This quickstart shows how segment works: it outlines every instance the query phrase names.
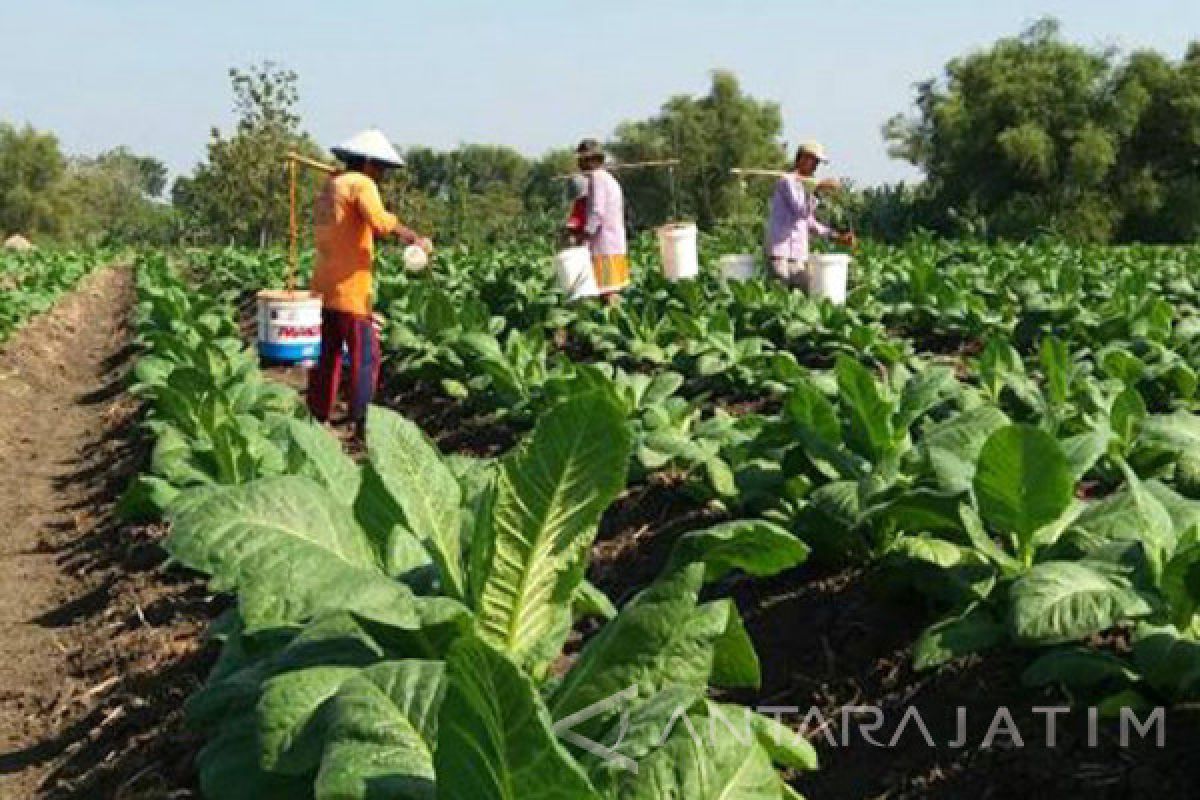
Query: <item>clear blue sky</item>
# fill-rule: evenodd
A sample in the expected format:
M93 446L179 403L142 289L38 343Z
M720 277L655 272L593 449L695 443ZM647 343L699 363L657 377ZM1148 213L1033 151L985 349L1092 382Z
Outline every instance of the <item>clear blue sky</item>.
M398 143L450 147L461 142L505 143L531 154L574 142L584 134L606 136L620 120L650 115L672 93L705 91L712 68L732 68L750 93L782 103L788 142L812 135L828 142L839 173L868 183L915 176L909 166L889 159L878 130L888 117L911 106L913 83L936 74L949 58L1016 32L1040 15L1057 15L1071 40L1126 49L1153 47L1176 59L1200 32L1200 1L1016 0L984 4L959 0L875 2L632 1L558 2L430 2L227 0L183 3L158 0L0 0L0 119L53 130L69 152L93 153L121 143L162 159L178 173L201 159L210 126L228 127L232 119L227 67L271 59L299 71L305 127L327 146L368 125L379 125Z

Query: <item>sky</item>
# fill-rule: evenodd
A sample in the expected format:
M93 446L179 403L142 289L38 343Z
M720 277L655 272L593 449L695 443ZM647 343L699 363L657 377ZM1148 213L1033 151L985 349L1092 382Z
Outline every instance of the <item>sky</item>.
M0 0L0 120L55 132L68 153L93 154L121 144L164 160L174 173L187 172L202 158L211 127L230 128L234 117L227 69L270 59L299 73L303 125L326 148L367 126L380 126L397 144L449 148L464 142L506 143L531 156L587 136L607 137L621 120L651 116L671 94L706 92L713 68L732 69L750 94L782 104L787 142L817 137L831 153L831 172L866 184L917 178L914 168L889 157L879 129L891 115L912 109L914 83L939 74L947 60L1017 32L1045 14L1060 19L1065 37L1082 44L1130 49L1153 48L1178 59L1191 39L1200 39L1199 0L1092 0L975 2L940 0L838 2L729 0L572 2L449 0L434 2L222 0L183 3L164 0Z

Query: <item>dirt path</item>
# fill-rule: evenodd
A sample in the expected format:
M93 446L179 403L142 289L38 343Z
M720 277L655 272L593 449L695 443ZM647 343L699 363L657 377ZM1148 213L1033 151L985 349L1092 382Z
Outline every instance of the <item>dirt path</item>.
M0 350L0 501L6 530L0 537L0 798L97 797L134 796L127 791L147 777L166 782L163 747L170 749L171 735L138 752L164 726L177 731L178 705L197 671L197 624L180 611L186 604L212 601L193 583L164 574L153 530L121 527L113 520L112 505L142 459L134 434L138 405L123 389L132 354L129 316L133 300L130 270L111 268L98 271L47 314L29 323Z

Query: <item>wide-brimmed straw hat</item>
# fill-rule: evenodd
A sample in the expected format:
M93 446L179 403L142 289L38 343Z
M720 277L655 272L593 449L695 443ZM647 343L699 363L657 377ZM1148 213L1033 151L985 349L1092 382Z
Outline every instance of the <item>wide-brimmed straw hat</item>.
M580 158L598 158L603 161L607 157L600 143L596 139L588 138L581 141L576 149L576 155Z
M355 158L363 158L390 167L398 168L404 166L405 162L402 157L379 129L366 129L331 149L332 154L343 161Z
M821 143L813 140L801 142L797 149L798 154L807 154L815 158L822 163L828 163L825 147Z

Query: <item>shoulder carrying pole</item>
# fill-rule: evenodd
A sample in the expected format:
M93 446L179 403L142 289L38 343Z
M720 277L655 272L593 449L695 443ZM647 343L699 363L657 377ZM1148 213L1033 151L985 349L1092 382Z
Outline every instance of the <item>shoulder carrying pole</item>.
M297 199L297 182L298 166L302 165L327 174L331 174L337 171L336 167L304 156L294 151L288 151L286 158L288 163L289 179L289 249L288 268L286 276L286 289L291 292L295 289L298 271L298 242Z

